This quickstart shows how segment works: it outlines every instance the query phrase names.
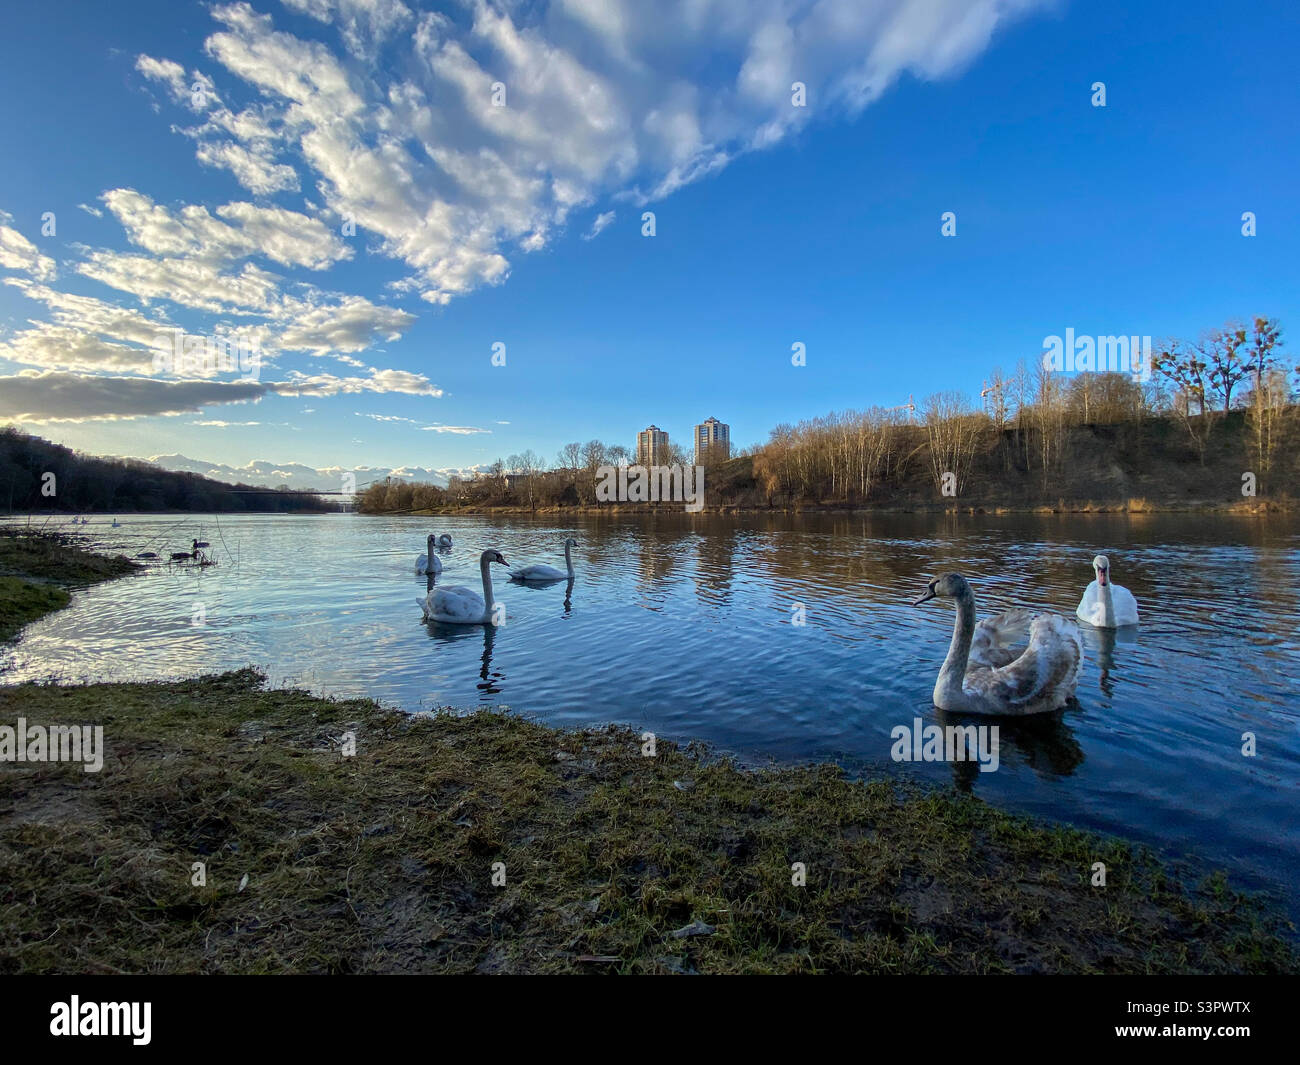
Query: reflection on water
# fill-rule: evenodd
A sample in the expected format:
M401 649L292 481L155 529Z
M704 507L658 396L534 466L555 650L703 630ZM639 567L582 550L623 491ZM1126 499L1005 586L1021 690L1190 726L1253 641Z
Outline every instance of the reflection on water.
M436 706L509 706L563 726L619 721L679 739L702 738L751 758L835 759L851 770L880 769L970 789L988 801L1201 854L1264 883L1289 884L1300 874L1300 820L1294 816L1300 781L1300 539L1294 524L1275 519L1172 515L1067 516L712 516L580 517L559 526L540 520L329 517L222 517L218 538L204 519L136 518L77 529L99 548L164 553L197 537L212 540L219 565L205 569L164 567L76 594L72 607L33 626L17 646L0 654L6 678L121 679L184 675L252 664L323 693L373 697L414 710ZM972 581L981 617L1015 605L1074 612L1099 551L1111 556L1113 577L1138 597L1144 622L1136 630L1084 630L1086 652L1077 701L1058 714L1000 721L1000 765L983 774L974 763L892 763L889 732L898 724L950 722L929 701L952 629L951 611L909 606L935 572L957 568ZM507 616L503 627L423 625L415 602L433 583L410 568L429 531L453 533L439 582L479 588L478 554L489 546L526 561L554 557L572 534L577 580L540 586L494 585ZM1246 732L1256 735L1257 757L1240 753Z

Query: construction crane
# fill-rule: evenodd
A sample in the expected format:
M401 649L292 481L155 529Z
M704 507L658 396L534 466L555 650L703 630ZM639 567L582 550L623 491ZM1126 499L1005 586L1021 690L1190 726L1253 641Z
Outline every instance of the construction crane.
M889 412L901 411L905 410L909 412L909 421L915 412L915 405L913 400L913 396L909 393L909 400L907 404L903 404L885 409Z

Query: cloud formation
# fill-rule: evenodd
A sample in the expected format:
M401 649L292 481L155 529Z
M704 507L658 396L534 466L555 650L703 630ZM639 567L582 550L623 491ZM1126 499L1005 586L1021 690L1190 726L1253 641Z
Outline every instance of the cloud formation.
M460 17L412 10L398 0L286 0L286 8L332 27L342 48L292 34L244 1L215 6L212 13L221 28L206 38L205 53L237 84L258 94L259 111L231 112L213 89L205 126L183 132L196 137L203 162L241 149L253 158L229 167L251 192L292 185L268 175L291 160L318 189L330 211L378 237L378 250L412 270L403 287L438 305L509 276L511 254L543 248L574 211L606 198L648 202L721 169L740 154L777 145L812 119L855 116L905 74L932 80L955 74L987 47L997 27L1051 0L700 0L647 4L634 0L558 0L529 6L468 0ZM138 69L167 86L174 101L193 111L195 98L178 63L141 56ZM589 226L592 237L613 219L605 210Z

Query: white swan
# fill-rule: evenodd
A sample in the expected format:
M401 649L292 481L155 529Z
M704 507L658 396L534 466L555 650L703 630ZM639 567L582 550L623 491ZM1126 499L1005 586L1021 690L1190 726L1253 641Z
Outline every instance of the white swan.
M1137 625L1139 621L1136 599L1129 590L1110 581L1110 561L1105 555L1097 555L1092 562L1096 578L1088 585L1076 611L1078 618L1097 628L1114 628Z
M994 715L1025 715L1059 709L1075 693L1084 649L1076 623L1058 614L1008 611L987 623L983 637L985 656L995 660L1007 657L1006 639L1025 628L1026 615L1031 615L1027 626L1028 644L1019 655L997 666L970 659L976 631L974 598L969 585L959 573L947 573L929 582L927 593L913 602L916 606L938 596L954 598L956 616L952 640L933 692L934 705L946 711Z
M453 538L448 534L441 534L438 538L438 546L442 548L451 548L453 545Z
M421 575L431 573L436 576L440 574L443 568L441 560L434 552L434 546L435 536L431 532L427 537L426 552L417 556L415 568L416 574Z
M577 540L570 538L565 541L564 549L567 572L561 571L554 567L544 564L533 564L516 569L510 570L510 579L515 581L528 582L557 581L574 578L575 573L571 557L571 548L577 545Z
M472 590L461 586L439 587L432 590L424 597L416 600L421 607L424 621L430 620L450 624L495 624L493 616L495 604L489 566L493 563L506 565L506 560L500 552L490 549L482 553L480 561L483 591L482 597Z

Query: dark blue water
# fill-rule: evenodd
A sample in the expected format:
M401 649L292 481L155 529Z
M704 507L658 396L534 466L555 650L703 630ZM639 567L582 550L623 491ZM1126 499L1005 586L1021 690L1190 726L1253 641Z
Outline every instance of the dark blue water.
M123 518L119 530L100 523L76 529L100 549L177 551L202 531L221 564L201 571L162 568L76 593L72 607L40 622L0 658L6 681L53 676L69 681L183 676L255 663L272 677L330 695L366 695L412 710L441 706L504 705L561 726L619 721L677 739L703 738L751 760L835 759L853 770L880 768L934 782L952 780L999 805L1124 835L1237 873L1243 883L1279 892L1296 914L1292 888L1300 874L1300 528L1276 519L1164 515L1036 517L902 516L576 518L561 525L546 520L329 517ZM1138 596L1141 628L1114 639L1086 629L1087 656L1076 703L1057 715L1001 723L1000 766L986 774L967 764L896 764L889 759L893 726L943 721L929 698L952 628L947 604L908 605L936 570L958 568L973 581L980 616L1018 604L1073 614L1098 551L1111 557L1113 578ZM415 598L426 590L412 568L429 530L454 534L442 582L478 586L478 552L497 547L510 561L562 563L562 540L577 536L575 587L522 588L497 582L507 621L498 631L422 626ZM1256 735L1257 756L1241 754L1246 731ZM807 624L791 624L800 605Z

